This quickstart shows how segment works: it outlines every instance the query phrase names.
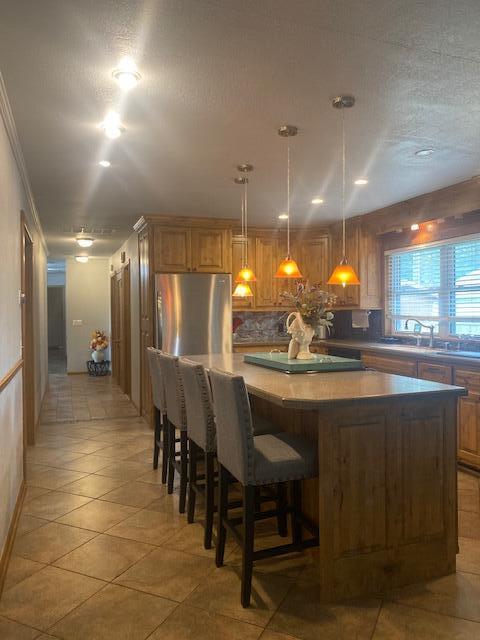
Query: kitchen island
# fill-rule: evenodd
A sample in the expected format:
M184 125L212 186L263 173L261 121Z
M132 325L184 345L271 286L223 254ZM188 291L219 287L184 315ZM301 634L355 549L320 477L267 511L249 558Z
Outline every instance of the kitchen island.
M214 354L190 356L208 369L214 367L244 376L249 393L253 412L271 420L284 430L306 436L318 448L319 478L304 482L303 508L308 517L318 524L320 531L317 574L322 602L381 592L399 586L454 572L457 549L456 427L457 398L465 393L464 388L374 371L357 371L290 375L244 363L242 354Z

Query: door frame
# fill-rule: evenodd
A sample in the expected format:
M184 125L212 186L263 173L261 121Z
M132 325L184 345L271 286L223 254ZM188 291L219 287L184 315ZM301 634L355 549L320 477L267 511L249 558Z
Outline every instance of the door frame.
M35 364L34 341L33 308L33 290L34 244L32 235L29 229L25 214L21 210L21 291L20 295L21 309L21 348L23 364L22 379L24 456L26 451L26 445L31 445L35 443Z

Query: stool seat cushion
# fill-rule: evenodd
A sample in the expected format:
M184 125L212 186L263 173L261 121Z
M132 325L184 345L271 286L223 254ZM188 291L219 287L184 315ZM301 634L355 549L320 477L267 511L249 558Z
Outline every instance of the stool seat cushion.
M314 477L318 475L317 453L315 444L305 438L284 432L273 434L258 435L253 438L253 465L252 484L259 485L270 484L292 480Z
M253 435L256 436L276 433L280 431L280 429L266 419L252 414L253 431Z

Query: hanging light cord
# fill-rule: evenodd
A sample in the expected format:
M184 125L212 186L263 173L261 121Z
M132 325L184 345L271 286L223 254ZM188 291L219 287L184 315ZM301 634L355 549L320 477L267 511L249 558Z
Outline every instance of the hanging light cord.
M343 250L343 259L346 255L346 232L345 209L345 194L346 172L346 151L345 130L344 107L341 108L342 120L342 220Z
M291 144L287 143L287 258L290 258L290 145Z
M243 206L244 216L244 243L245 267L249 266L248 265L248 179L249 178L245 177L244 190L244 202Z

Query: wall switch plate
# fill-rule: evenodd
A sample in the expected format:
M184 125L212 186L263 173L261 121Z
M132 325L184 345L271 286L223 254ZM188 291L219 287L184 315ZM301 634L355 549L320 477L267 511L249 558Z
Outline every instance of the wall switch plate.
M72 321L72 325L75 326L82 326L83 324L83 320L80 319L76 320L75 319Z

